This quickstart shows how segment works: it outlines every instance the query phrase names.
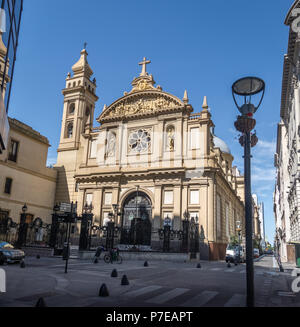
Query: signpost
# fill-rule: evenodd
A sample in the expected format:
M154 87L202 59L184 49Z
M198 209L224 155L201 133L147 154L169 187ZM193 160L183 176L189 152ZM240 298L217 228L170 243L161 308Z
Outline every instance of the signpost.
M70 253L70 241L71 227L71 223L75 223L77 214L76 216L77 202L75 205L73 202L70 204L62 203L60 206L60 210L65 209L64 214L61 215L57 218L61 220L61 222L66 222L67 224L67 241L64 245L63 255L63 259L66 260L65 267L65 273L67 273L68 269L68 264Z

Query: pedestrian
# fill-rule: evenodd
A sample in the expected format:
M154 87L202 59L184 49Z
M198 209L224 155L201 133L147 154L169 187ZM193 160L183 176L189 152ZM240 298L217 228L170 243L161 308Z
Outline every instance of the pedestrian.
M105 250L103 246L98 246L100 247L97 247L94 258L93 262L95 259L99 259L101 255L102 251L104 251Z

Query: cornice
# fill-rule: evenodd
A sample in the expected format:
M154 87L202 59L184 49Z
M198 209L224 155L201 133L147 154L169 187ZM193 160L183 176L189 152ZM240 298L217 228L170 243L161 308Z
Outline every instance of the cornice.
M48 139L44 136L42 135L38 132L28 125L27 125L16 119L8 117L9 122L10 126L11 129L17 131L22 134L34 139L49 146L50 146Z
M32 170L21 167L17 165L6 162L0 161L0 165L8 167L12 169L20 171L24 173L28 174L44 179L46 179L52 182L56 182L57 178L55 177L56 178L46 175L42 174ZM53 168L49 168L47 169L51 169Z

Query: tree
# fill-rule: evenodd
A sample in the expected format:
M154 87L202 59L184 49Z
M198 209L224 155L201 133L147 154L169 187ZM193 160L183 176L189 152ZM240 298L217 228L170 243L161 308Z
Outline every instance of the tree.
M231 235L230 238L230 245L237 246L239 244L238 237L235 235Z

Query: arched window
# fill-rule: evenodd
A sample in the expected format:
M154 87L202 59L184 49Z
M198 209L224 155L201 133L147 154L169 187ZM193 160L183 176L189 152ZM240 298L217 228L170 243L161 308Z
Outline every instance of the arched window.
M73 134L73 123L69 123L67 126L67 138L72 138Z
M76 87L76 82L73 82L73 87Z
M75 108L75 103L71 103L69 106L69 114L72 115L74 114Z
M168 125L166 129L166 150L169 151L174 151L175 145L175 127L172 125Z
M84 133L87 127L87 125L91 124L90 117L90 111L89 107L86 107L85 113L85 117L83 118L82 131Z

